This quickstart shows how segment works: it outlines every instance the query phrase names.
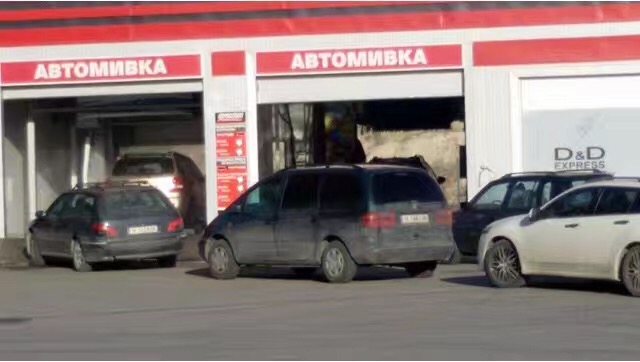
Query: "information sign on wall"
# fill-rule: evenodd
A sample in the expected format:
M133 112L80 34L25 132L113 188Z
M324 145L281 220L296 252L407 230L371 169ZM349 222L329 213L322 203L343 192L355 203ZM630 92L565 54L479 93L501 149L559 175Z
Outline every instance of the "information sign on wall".
M227 112L225 113L216 113L216 155L217 177L217 204L219 210L224 210L229 206L246 190L248 183L247 179L246 134L245 112Z

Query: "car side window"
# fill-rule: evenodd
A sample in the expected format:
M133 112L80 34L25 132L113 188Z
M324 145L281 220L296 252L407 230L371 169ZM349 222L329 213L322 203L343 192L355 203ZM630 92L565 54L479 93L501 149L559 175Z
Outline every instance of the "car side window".
M627 213L637 198L638 194L638 190L623 188L606 188L603 192L595 211L595 215L606 215L623 214Z
M544 211L545 216L552 217L573 217L593 215L596 203L597 203L599 192L599 188L584 188L571 192L556 200L547 208Z
M280 198L280 192L281 184L279 178L272 178L253 189L246 197L243 207L243 212L249 214L264 216L270 216L275 214L279 206Z
M68 201L65 205L60 214L60 217L67 218L77 218L75 217L89 218L93 217L95 214L96 201L94 196L83 194L74 194Z
M318 184L319 176L316 174L291 174L287 180L282 203L282 210L287 211L305 211L315 209L317 208Z
M64 194L57 199L50 207L47 211L46 215L53 218L58 218L62 216L68 207L68 205L75 196L75 194Z
M319 195L320 207L320 211L329 212L354 212L357 210L361 195L360 179L355 175L346 173L327 174L321 185Z
M529 210L535 206L536 198L536 193L538 182L534 180L526 181L517 181L511 189L509 193L508 199L506 203L506 208L509 210Z
M479 210L497 210L501 209L504 203L507 193L509 190L509 181L505 182L497 183L491 186L471 205L470 205L472 209Z

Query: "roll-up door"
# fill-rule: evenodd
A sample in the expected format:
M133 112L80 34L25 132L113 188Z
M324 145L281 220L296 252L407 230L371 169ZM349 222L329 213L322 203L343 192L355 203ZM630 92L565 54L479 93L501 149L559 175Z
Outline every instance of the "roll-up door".
M463 82L462 71L425 72L373 73L348 75L327 75L288 77L277 77L259 78L257 83L258 93L258 103L265 104L308 102L343 101L444 97L463 96Z
M134 94L160 94L201 92L203 88L201 80L182 80L178 81L168 81L142 82L121 84L121 83L73 85L37 86L13 86L2 89L2 100L21 99L56 98L94 96L110 96Z
M525 170L554 170L597 169L615 173L620 176L640 176L640 164L634 162L640 130L640 108L635 90L640 87L640 76L636 75L617 76L564 77L552 78L526 79L522 81L522 118L523 166Z

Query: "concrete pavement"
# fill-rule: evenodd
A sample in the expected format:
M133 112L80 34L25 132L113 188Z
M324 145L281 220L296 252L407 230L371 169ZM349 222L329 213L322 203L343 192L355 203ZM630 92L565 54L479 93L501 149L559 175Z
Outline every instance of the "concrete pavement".
M539 280L535 287L512 290L499 290L488 287L485 278L471 265L442 266L432 279L408 279L403 271L383 268L364 270L353 283L334 285L294 277L288 270L252 270L233 281L217 281L209 278L203 263L185 263L174 269L155 269L152 264L119 267L91 273L77 273L62 267L22 270L0 270L0 283L4 286L0 301L0 358L8 359L367 359L639 359L640 316L637 312L640 300L626 296L622 287L610 283L566 280Z

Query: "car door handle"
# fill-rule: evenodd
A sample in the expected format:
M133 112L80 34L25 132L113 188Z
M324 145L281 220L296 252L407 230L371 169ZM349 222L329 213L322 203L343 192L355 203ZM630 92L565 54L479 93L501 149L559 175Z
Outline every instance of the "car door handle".
M575 228L579 226L579 224L577 223L573 223L575 224L567 224L566 223L565 228Z
M629 221L627 220L619 220L614 222L614 225L625 225L629 223Z

